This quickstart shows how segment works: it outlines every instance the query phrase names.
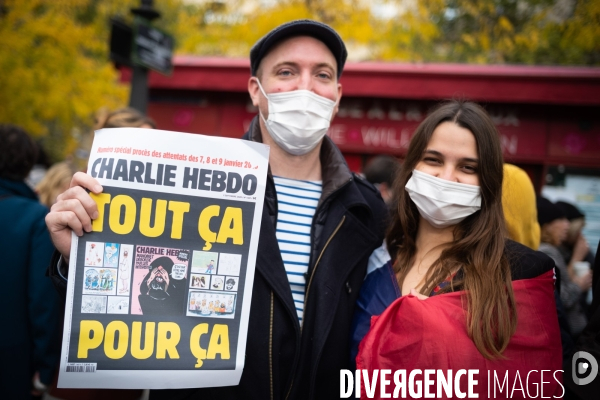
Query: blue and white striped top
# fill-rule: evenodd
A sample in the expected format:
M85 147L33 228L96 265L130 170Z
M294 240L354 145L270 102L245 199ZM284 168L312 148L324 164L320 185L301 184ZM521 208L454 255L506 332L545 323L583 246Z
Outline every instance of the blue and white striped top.
M312 222L322 191L322 182L297 180L274 176L274 179L278 202L278 211L276 235L292 293L300 324L302 324L306 287L307 283L305 276L308 269L310 259L311 241L310 235Z

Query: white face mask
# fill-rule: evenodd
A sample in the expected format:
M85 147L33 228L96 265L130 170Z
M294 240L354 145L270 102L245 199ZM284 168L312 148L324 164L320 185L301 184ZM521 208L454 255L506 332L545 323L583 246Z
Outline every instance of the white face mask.
M294 155L304 155L316 147L327 132L337 102L325 98L307 90L298 90L286 92L266 94L257 78L260 90L268 101L269 114L267 119L260 113L268 131L273 140L285 151Z
M412 176L404 187L417 207L421 216L433 226L439 228L455 225L482 208L481 203L480 187L478 186L461 183L453 182L438 178L423 172L413 170Z

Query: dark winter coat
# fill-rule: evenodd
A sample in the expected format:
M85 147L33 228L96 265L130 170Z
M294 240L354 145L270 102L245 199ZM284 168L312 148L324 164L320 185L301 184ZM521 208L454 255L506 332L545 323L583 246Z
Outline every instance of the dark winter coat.
M321 151L323 191L313 220L311 238L312 247L309 267L302 328L299 322L275 233L277 216L277 197L272 176L268 176L258 249L244 369L239 386L232 387L180 390L151 391L151 400L164 399L242 399L246 400L293 399L339 399L339 382L340 370L349 368L349 333L355 302L366 272L367 261L372 251L382 243L386 212L385 204L374 187L350 171L340 151L329 138L325 137ZM262 141L259 124L255 118L244 138L255 141Z
M23 182L0 179L0 243L2 247L3 297L2 329L0 329L0 381L3 395L7 398L28 398L31 387L31 380L34 372L38 370L42 382L50 384L59 359L60 301L50 281L45 275L46 268L54 251L44 219L49 209L38 202L36 194Z

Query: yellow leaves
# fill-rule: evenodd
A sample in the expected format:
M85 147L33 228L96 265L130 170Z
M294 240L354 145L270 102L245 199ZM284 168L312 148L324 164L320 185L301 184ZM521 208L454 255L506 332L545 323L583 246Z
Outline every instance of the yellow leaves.
M154 4L164 15L155 23L176 37L176 54L210 55L248 57L251 46L271 29L284 22L304 18L320 20L333 26L347 43L350 60L383 60L413 62L530 63L563 63L600 64L600 0L578 0L572 16L561 22L550 21L546 16L551 0L377 0L377 5L385 4L390 15L374 13L370 0L281 0L277 1L231 0L219 2L204 1L160 0ZM9 11L0 18L0 121L20 124L37 136L46 136L55 150L54 156L61 159L76 143L72 131L84 132L91 127L93 114L101 107L115 108L126 104L129 87L118 83L117 73L108 61L109 17L120 16L131 23L130 7L140 5L139 0L0 0Z
M384 60L422 62L533 63L548 57L555 63L571 62L578 57L581 61L584 52L596 52L595 58L599 63L600 29L600 0L578 0L574 15L562 24L552 25L546 16L555 1L551 0L411 0L283 0L276 1L230 0L221 3L225 6L213 11L209 1L193 7L180 8L178 13L179 23L173 26L178 46L176 50L179 54L216 55L247 57L251 46L262 36L277 25L294 19L311 18L327 23L335 28L346 42L351 60ZM395 13L392 18L373 12L373 7L383 4ZM164 0L171 5L178 0Z
M470 34L463 34L461 37L463 42L469 46L474 47L475 47L477 43L475 38L474 35Z
M591 0L585 0L577 3L573 19L565 23L566 27L566 37L564 42L571 41L573 45L580 47L587 51L596 51L596 58L600 57L600 31L600 2Z
M361 0L286 0L275 2L270 6L263 2L238 0L226 2L224 7L215 12L201 7L190 8L186 13L179 14L181 19L178 25L178 54L210 55L215 54L236 57L247 57L253 44L272 29L281 24L293 20L307 18L323 21L333 26L348 43L360 46L369 46L377 35L378 28L370 18L369 4Z
M95 111L102 106L115 107L124 105L127 97L127 87L117 84L117 73L108 61L107 54L108 35L105 15L96 14L103 24L83 23L78 21L91 2L83 0L62 0L50 2L39 0L10 0L5 2L8 11L0 20L0 118L0 122L19 124L36 137L47 136L51 154L56 159L63 158L74 145L71 133L75 127L88 128L93 124L92 118Z
M501 15L498 19L497 27L502 31L509 32L509 33L514 31L514 28L512 24L505 15Z

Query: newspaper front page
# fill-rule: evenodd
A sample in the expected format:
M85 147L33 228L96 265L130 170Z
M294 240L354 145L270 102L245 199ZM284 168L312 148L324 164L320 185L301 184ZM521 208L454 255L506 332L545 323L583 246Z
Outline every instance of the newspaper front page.
M58 387L75 388L143 388L158 389L238 385L243 368L252 288L268 165L269 146L242 140L136 128L102 129L96 132L87 171L103 185L103 193L92 196L98 206L99 215L93 222L93 231L80 237L73 235L70 259L64 330Z

